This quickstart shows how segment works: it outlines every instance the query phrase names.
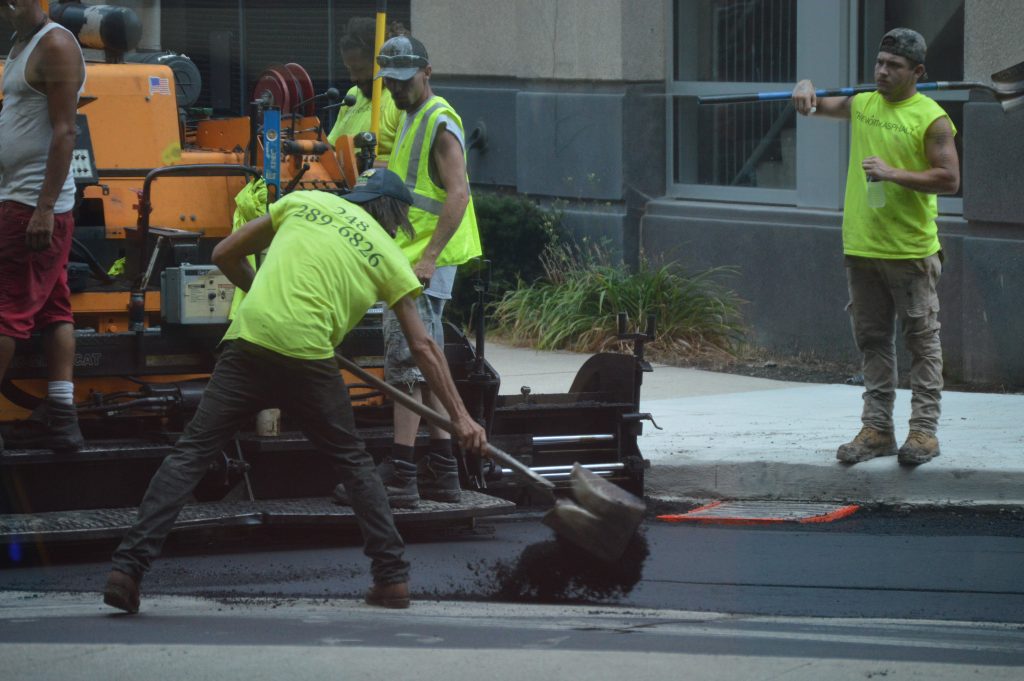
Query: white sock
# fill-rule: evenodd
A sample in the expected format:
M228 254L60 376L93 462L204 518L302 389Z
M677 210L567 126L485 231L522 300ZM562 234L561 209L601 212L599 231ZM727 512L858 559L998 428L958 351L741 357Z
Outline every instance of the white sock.
M52 381L48 383L48 397L55 402L62 404L69 405L73 405L74 387L73 382L67 381Z

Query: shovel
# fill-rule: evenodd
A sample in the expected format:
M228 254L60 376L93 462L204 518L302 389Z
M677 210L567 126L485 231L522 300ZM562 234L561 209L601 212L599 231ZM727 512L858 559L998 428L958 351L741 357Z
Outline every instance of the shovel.
M918 83L916 87L917 91L962 90L980 89L991 93L1001 104L1004 110L1008 112L1024 105L1024 61L991 75L992 85L976 81L941 81ZM700 104L722 104L788 100L792 97L792 91L773 91L759 93L703 96L697 98ZM871 83L849 87L830 89L819 89L815 91L817 97L851 96L859 93L876 91L877 87Z
M525 479L530 486L542 493L544 498L555 502L554 507L546 513L543 522L565 539L603 560L613 562L621 558L642 520L646 505L642 500L576 464L570 476L575 502L564 499L555 500L553 483L534 472L527 466L489 442L486 447L487 455L510 468ZM371 374L344 356L335 355L339 365L367 384L371 385L440 428L452 433L455 428L449 419Z

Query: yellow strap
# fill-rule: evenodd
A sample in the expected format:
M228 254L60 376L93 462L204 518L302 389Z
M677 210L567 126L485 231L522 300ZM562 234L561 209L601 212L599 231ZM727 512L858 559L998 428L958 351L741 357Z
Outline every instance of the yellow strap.
M380 68L376 60L376 55L378 55L384 42L386 27L386 12L377 12L376 17L376 26L375 43L373 63L373 76L374 78L372 92L371 109L371 129L376 139L379 135L380 111L380 103L382 88L382 81L376 77Z

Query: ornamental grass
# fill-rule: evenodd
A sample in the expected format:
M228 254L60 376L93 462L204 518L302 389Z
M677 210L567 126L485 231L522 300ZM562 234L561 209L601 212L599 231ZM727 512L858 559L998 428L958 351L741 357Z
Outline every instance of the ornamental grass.
M624 311L630 319L629 330L639 330L650 313L657 318L657 340L647 345L651 357L669 359L707 354L732 354L744 339L740 310L743 302L735 293L720 283L719 279L735 274L735 268L721 267L690 275L675 263L653 264L643 257L638 271L632 272L623 264L615 263L605 250L593 244L578 245L552 244L540 255L545 275L532 282L520 281L493 305L491 321L497 336L511 343L550 350L560 349L586 353L624 349L617 337L617 314Z

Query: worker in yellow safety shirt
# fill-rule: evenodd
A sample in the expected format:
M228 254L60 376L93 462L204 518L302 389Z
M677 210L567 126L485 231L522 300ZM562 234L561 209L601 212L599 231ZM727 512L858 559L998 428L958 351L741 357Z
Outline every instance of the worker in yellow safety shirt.
M375 35L375 20L367 17L358 17L350 20L340 41L341 58L354 84L347 94L355 98L354 105L341 107L334 125L328 136L328 142L333 146L341 135L352 135L371 130L371 103L373 83L373 66ZM382 89L380 100L380 113L375 166L386 167L392 150L396 133L402 113L396 108L389 92Z
M877 91L842 97L818 97L811 80L802 80L794 87L792 99L796 112L849 122L851 132L842 231L844 257L850 298L847 306L857 347L862 354L864 386L861 430L851 441L837 447L837 460L850 465L879 457L896 456L900 465L917 466L940 455L938 432L943 384L943 355L940 337L938 285L942 271L943 254L935 220L938 214L937 194L955 194L961 181L955 140L956 128L943 107L917 90L918 81L925 76L926 41L918 31L900 26L886 33L879 44L874 69ZM896 347L896 329L900 329L911 358L909 380L912 393L908 437L898 450L893 417L898 375Z
M396 314L418 364L431 389L451 415L455 434L464 450L482 453L487 444L485 430L472 419L461 400L441 348L432 340L420 320L415 301L423 289L393 237L400 230L411 230L407 211L413 199L398 177L387 169L369 169L361 175L353 191L343 197L320 191L294 191L271 204L269 213L256 212L244 226L216 245L211 259L233 283L248 293L225 335L220 354L195 415L154 476L139 507L137 517L114 554L104 593L105 604L134 614L140 607L139 585L193 490L241 427L263 408L279 407L319 451L329 456L349 496L364 539L364 553L370 558L373 585L366 596L367 604L393 608L409 607L408 564L403 558L404 542L396 529L383 484L370 455L356 430L351 405L335 356L336 347L376 300L384 300ZM268 249L259 271L255 272L246 257Z

